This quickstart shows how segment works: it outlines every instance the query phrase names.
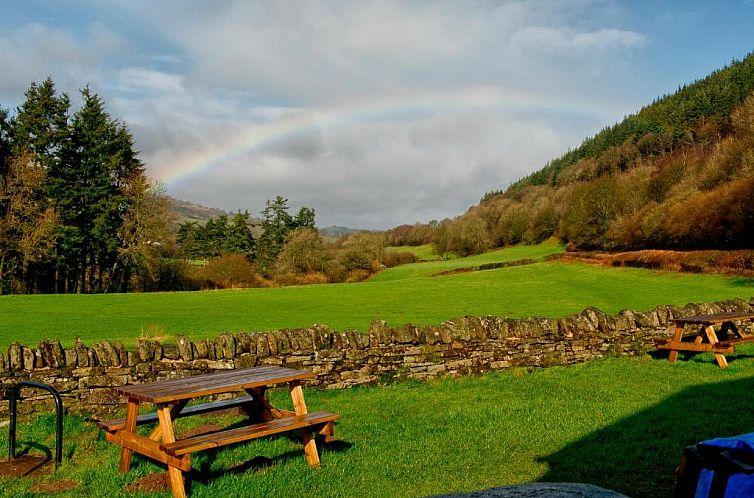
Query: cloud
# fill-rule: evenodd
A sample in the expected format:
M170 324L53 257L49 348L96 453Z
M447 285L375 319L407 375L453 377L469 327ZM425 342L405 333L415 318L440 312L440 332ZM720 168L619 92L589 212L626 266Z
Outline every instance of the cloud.
M585 137L640 105L609 86L632 71L615 63L652 43L645 35L622 26L623 13L614 2L601 0L468 2L419 2L379 1L339 2L284 0L277 1L167 2L112 0L103 6L89 6L98 22L67 25L27 23L0 34L0 67L19 68L0 78L0 98L18 100L31 81L52 74L59 88L71 90L89 83L104 97L113 115L128 123L151 176L171 179L167 189L176 196L231 210L260 211L266 199L285 194L293 205L315 207L319 224L379 228L458 215L488 191L503 188L581 141Z
M89 83L97 83L102 81L107 70L107 61L120 56L130 50L129 42L124 38L100 23L91 24L83 33L71 33L63 29L38 23L28 23L11 30L0 33L0 67L13 69L4 72L0 80L0 97L5 101L15 102L20 100L32 81L41 81L52 75L58 89L72 94Z

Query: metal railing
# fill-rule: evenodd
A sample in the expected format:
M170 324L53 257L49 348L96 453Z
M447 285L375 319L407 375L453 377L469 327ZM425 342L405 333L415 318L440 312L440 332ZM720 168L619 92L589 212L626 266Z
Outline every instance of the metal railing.
M9 435L9 459L16 459L16 439L17 403L20 399L20 392L23 387L37 388L49 391L55 400L56 410L56 434L55 457L55 468L57 469L62 462L63 430L63 407L62 400L57 390L48 384L32 381L23 381L11 387L9 397L9 410L10 414Z

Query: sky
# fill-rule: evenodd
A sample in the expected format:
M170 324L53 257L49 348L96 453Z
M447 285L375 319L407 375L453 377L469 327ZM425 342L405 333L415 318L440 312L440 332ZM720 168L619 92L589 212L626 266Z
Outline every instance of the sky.
M378 229L457 216L476 203L487 192L502 189L644 105L754 51L754 0L682 1L545 0L327 1L287 0L264 1L54 0L0 0L0 106L15 111L31 82L53 77L57 89L70 95L75 108L80 102L77 91L87 85L101 96L111 114L129 127L150 177L163 182L170 195L204 205L259 215L267 200L283 194L294 211L302 205L316 209L317 225Z

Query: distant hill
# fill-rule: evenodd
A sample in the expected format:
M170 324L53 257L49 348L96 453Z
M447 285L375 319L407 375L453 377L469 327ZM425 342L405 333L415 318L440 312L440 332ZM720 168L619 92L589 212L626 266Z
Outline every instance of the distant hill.
M442 249L467 253L520 242L537 243L554 236L576 249L621 250L656 249L717 249L754 248L754 79L754 53L649 104L636 113L588 138L577 148L569 151L502 191L490 192L465 214L440 227L434 238L443 243Z
M338 237L352 233L356 233L364 230L350 228L339 226L332 225L332 226L322 228L318 228L318 231L324 236L337 238Z
M196 222L203 224L210 218L216 218L223 215L229 215L233 214L218 208L208 207L188 201L170 197L172 210L178 218L177 223Z

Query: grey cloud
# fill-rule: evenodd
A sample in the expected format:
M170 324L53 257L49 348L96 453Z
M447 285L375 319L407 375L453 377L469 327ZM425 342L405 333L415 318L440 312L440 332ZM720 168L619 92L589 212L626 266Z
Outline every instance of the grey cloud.
M102 23L88 27L84 34L38 25L23 26L12 32L0 34L0 66L19 69L0 79L0 98L19 97L31 81L52 74L59 87L70 91L89 82L108 101L110 111L129 125L151 176L164 179L178 164L211 151L231 150L238 136L278 129L301 118L314 124L218 162L211 169L167 184L172 195L230 210L247 209L257 214L269 197L285 194L294 206L307 205L317 209L319 224L375 228L455 216L474 204L487 191L499 189L544 164L601 127L635 109L636 103L609 85L610 78L621 80L632 68L615 66L614 60L650 44L641 34L620 27L621 12L612 1L397 2L393 1L323 2L278 1L160 2L110 0L108 10L137 22L163 42L158 53L139 53L131 41ZM319 113L325 116L322 127L312 117Z

